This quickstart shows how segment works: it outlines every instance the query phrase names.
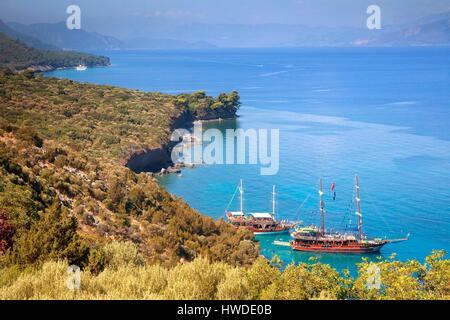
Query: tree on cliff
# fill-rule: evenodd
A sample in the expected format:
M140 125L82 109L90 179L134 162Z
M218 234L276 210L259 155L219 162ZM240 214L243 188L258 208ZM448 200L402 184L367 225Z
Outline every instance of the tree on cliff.
M0 254L3 254L7 249L11 247L13 242L12 239L15 232L13 227L8 223L7 218L3 210L1 208L0 211Z
M192 111L193 115L199 118L206 118L211 115L231 117L235 115L241 104L239 95L237 91L233 91L229 93L222 93L216 98L208 97L204 91L198 91L192 94L181 94L177 96L175 102L178 108Z
M240 97L237 91L233 91L228 94L224 93L219 94L218 100L229 110L235 112L238 110L241 104L240 99Z
M67 210L63 209L59 203L55 202L52 206L46 209L41 215L39 220L33 225L29 231L23 233L15 242L13 247L8 256L9 262L15 263L21 265L28 265L44 261L48 259L59 260L67 259L70 264L75 264L81 266L87 261L89 250L87 246L81 241L77 233L77 222L75 218L69 216Z

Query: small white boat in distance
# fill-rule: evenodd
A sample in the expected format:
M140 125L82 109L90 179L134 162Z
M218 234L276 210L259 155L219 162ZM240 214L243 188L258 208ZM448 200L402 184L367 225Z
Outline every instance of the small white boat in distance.
M83 71L87 70L87 66L82 65L78 65L76 68L77 71Z

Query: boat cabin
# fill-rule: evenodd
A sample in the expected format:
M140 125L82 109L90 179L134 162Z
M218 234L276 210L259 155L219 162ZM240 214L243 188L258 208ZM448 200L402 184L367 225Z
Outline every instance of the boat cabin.
M243 224L247 219L246 220L246 215L241 211L231 211L227 213L227 217L230 223L236 226L239 226Z
M249 213L249 215L255 228L261 229L265 229L273 226L277 224L271 213L267 213L266 212L262 213Z

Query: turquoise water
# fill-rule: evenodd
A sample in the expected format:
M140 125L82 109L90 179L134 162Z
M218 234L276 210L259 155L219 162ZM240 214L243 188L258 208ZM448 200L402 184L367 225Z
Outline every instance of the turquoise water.
M355 173L359 175L365 233L371 236L401 237L410 232L410 241L385 246L380 253L385 257L395 252L400 259L416 258L421 260L434 249L450 250L450 49L423 48L409 49L325 49L246 49L194 51L101 52L112 58L112 67L90 69L84 72L69 70L54 71L49 75L82 81L170 93L204 90L213 95L223 91L238 90L243 104L237 120L207 125L224 129L234 127L246 129L275 128L280 129L280 169L276 176L260 176L259 165L212 165L183 170L182 174L166 176L160 182L171 192L185 199L192 207L215 218L221 218L241 177L245 180L245 207L251 211L269 211L271 186L277 185L277 212L280 217L319 223L317 183L323 176L328 225L337 229L355 225L356 217L351 206ZM290 239L286 236L260 236L262 253L269 257L276 253L285 263L306 261L313 256L338 268L348 267L354 270L354 263L361 260L361 255L312 254L293 252L288 248L271 245L274 239ZM334 202L329 188L333 181L336 185L337 198ZM239 206L236 198L230 208Z

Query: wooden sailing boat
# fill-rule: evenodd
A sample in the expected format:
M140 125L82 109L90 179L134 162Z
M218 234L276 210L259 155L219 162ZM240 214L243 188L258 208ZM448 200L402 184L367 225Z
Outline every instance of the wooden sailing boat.
M247 227L249 222L249 221L248 217L244 214L243 203L243 193L244 195L243 182L241 178L240 180L240 184L238 188L239 189L240 197L240 210L238 211L230 211L226 210L225 213L229 223L236 227Z
M272 193L272 213L265 212L261 213L249 213L252 219L252 226L250 229L256 234L277 234L286 233L295 226L295 225L284 220L280 222L275 218L275 211L276 207L275 196L275 186L273 186Z
M275 211L276 207L275 200L275 186L273 186L272 197L272 213L264 212L258 212L245 214L243 207L243 188L242 179L241 179L239 188L240 196L240 211L226 211L226 217L231 224L238 228L244 228L250 230L255 234L277 234L286 233L295 226L295 225L284 220L280 222L275 217Z
M358 231L357 235L349 233L344 233L334 232L336 233L327 232L325 225L325 213L323 197L322 182L320 178L319 189L321 220L321 226L319 227L314 225L305 227L298 227L290 234L294 239L290 243L292 249L300 251L319 252L342 253L363 253L378 252L385 244L407 240L409 238L395 239L383 239L377 238L369 239L364 235L361 209L358 176L355 177L355 197L358 220Z

